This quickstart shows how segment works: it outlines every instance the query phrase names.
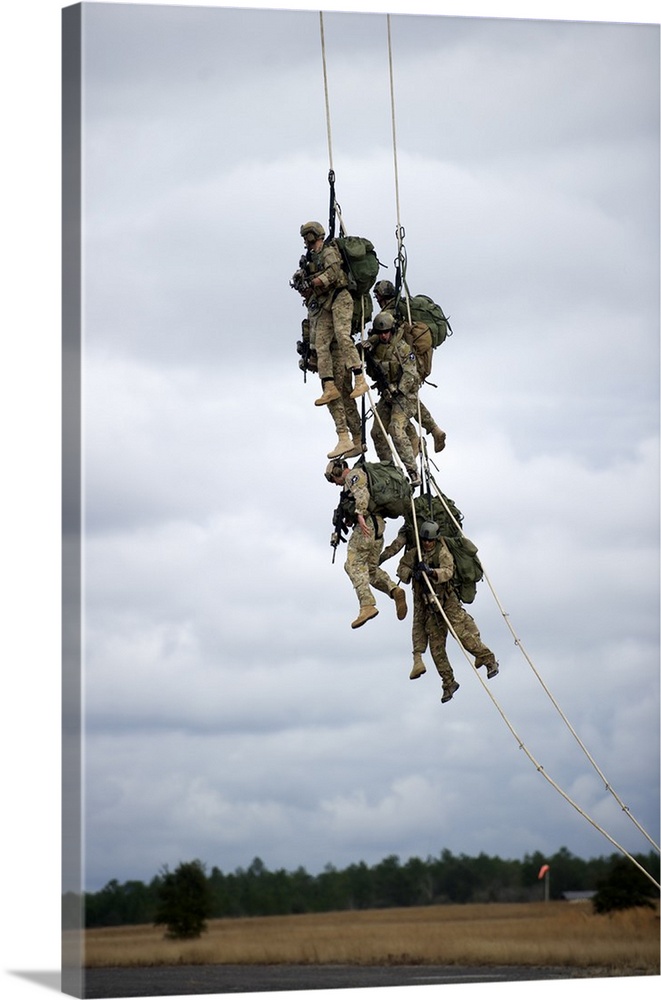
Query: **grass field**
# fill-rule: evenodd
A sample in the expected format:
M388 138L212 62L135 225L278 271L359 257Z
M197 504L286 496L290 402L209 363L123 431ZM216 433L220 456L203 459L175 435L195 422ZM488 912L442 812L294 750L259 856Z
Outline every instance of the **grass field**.
M600 974L659 975L659 912L641 909L596 916L589 903L550 902L522 904L473 904L236 919L212 920L202 937L189 943L166 940L163 928L146 925L85 931L85 967L239 964L337 964L382 965L407 964L554 966L601 970Z

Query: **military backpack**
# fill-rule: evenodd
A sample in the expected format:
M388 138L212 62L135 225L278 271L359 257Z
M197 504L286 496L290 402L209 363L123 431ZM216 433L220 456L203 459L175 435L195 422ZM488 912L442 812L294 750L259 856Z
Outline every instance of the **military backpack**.
M360 460L354 467L364 467L367 477L370 496L370 511L386 518L398 518L410 513L412 493L411 485L402 470L392 462L368 462Z
M441 497L417 496L414 501L418 525L427 519L437 523L454 560L455 572L451 582L461 602L466 604L472 603L476 595L477 585L484 577L483 567L477 554L478 550L474 543L462 533L461 528L464 516L453 501L441 493ZM407 534L407 548L416 545L410 509L405 522Z
M408 303L412 322L426 324L431 331L433 347L435 348L441 345L452 332L448 319L439 305L426 295L417 295L409 298ZM408 311L405 300L401 300L398 310L398 314L408 318Z
M371 320L373 308L370 292L377 278L380 264L372 242L367 238L352 236L339 236L332 240L340 253L342 264L348 278L348 289L354 301L354 308L352 322L352 333L361 332L364 324Z

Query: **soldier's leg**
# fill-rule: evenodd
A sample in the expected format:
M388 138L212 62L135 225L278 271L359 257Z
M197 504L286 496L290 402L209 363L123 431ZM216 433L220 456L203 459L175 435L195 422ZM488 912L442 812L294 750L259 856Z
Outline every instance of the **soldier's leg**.
M374 544L374 529L368 523L369 535L364 537L358 526L354 527L349 538L347 549L347 555L344 568L352 583L359 602L359 615L352 624L352 628L357 628L372 617L378 614L375 597L370 587L370 578L369 565L370 549Z
M451 593L446 598L444 602L444 609L455 633L464 648L475 657L475 668L486 665L488 679L498 674L498 665L495 655L483 642L478 628L474 620L461 604L455 594Z
M317 357L317 368L323 391L322 396L315 400L315 405L326 405L334 399L339 398L339 390L335 387L333 365L331 353L331 345L334 335L332 316L330 310L324 309L319 309L315 316L314 325L314 340Z
M409 420L406 426L406 433L411 445L414 456L418 455L420 451L420 439L413 421Z
M337 342L333 341L331 351L335 383L340 392L344 418L347 432L351 439L351 443L343 453L346 458L358 456L367 448L362 446L362 422L356 399L352 397L352 375L351 370L346 368L343 362ZM330 409L332 404L328 404Z
M440 452L445 446L446 438L446 434L436 423L427 407L420 400L420 423L426 433L431 434L433 439L435 452Z
M352 336L353 300L349 292L345 288L335 296L331 309L334 333L345 368L349 370L362 370L362 363Z
M320 379L333 379L333 365L331 355L331 344L334 335L332 319L330 311L326 309L319 309L314 317L314 345L317 355L317 366Z
M392 403L390 424L388 430L398 454L411 477L417 478L416 459L407 432L407 426L411 415L405 401L399 398Z
M442 681L443 688L442 703L450 700L459 687L454 675L451 665L447 656L446 646L447 640L447 627L434 614L430 614L429 623L429 640L432 657Z
M412 632L413 658L413 665L409 677L411 679L416 679L426 672L426 667L422 659L422 654L426 651L428 644L428 636L426 624L426 609L421 599L414 592Z
M377 518L377 528L379 535L370 549L368 557L369 579L372 586L376 589L388 595L395 603L398 620L403 620L407 613L406 596L403 588L399 586L379 564L379 557L383 549L384 543L383 533L385 524L381 518Z
M332 306L332 315L334 334L337 343L344 368L354 375L354 387L352 391L352 398L357 398L369 389L363 374L362 361L352 337L353 299L347 290L343 289L335 296Z
M389 461L391 458L391 451L386 436L388 430L391 417L391 404L382 398L376 405L371 434L372 439L379 461Z
M336 445L328 454L328 458L333 458L347 455L353 447L347 424L347 418L343 398L332 399L328 404L328 409L333 420L338 437L338 441Z

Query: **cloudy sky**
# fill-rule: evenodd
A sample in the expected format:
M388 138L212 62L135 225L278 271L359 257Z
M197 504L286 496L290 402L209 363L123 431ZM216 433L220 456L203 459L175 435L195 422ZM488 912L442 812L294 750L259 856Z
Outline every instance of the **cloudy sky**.
M409 682L411 618L398 623L391 602L379 597L380 617L357 632L349 628L358 606L340 557L331 564L330 519L338 494L321 475L335 437L329 413L313 406L319 383L301 378L295 350L304 310L288 283L301 252L300 222L327 218L329 153L317 11L89 3L84 5L84 162L85 844L87 889L94 891L113 878L149 880L162 866L197 857L228 872L259 856L268 868L325 867L451 852L516 858L566 847L583 858L612 853L614 846L540 776L503 721L501 711L547 774L628 852L650 849L582 752L515 643L487 582L470 609L502 667L487 691L452 639L448 648L462 690L443 707L433 663L417 683ZM440 487L459 504L497 597L537 671L619 796L657 843L659 807L659 37L658 24L392 14L391 18L400 220L405 229L409 286L442 302L456 332L435 356L433 382L422 395L449 439L433 470ZM332 141L338 198L349 231L370 237L392 278L397 216L385 13L332 13L324 17Z

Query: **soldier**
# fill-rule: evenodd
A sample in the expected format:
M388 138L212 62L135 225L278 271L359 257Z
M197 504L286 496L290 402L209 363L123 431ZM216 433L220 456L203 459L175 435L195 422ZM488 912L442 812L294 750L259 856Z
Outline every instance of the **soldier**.
M324 391L314 404L320 406L340 397L340 392L335 383L335 375L331 355L331 343L335 340L338 344L343 369L352 371L354 375L354 387L350 397L355 399L367 391L368 387L363 374L361 361L351 334L351 327L353 312L353 300L347 286L348 282L339 251L332 243L325 243L325 230L321 224L313 221L305 223L299 228L306 247L306 253L301 260L302 269L306 272L313 302L308 302L313 328L311 332L311 340L316 350L318 372Z
M331 540L332 544L337 545L342 524L352 528L344 568L352 583L359 602L359 614L351 624L352 629L358 628L379 613L371 586L387 594L394 600L398 619L403 620L407 615L406 594L377 563L384 544L384 518L376 512L370 495L366 471L357 466L350 470L344 459L333 459L326 468L325 475L327 481L342 488L340 503L335 513L334 522L336 532Z
M374 287L374 295L381 310L389 312L395 316L396 324L401 330L405 339L414 347L421 385L431 373L433 354L432 333L424 323L409 323L405 300L401 299L397 300L395 286L388 280L380 280ZM437 454L445 448L446 434L437 424L425 404L420 399L419 403L420 415L420 423L426 433L431 435L434 442L434 449Z
M425 581L423 574L427 576L436 597L462 646L475 657L475 668L486 666L488 680L497 675L499 668L493 652L483 643L475 621L464 609L450 583L454 573L454 562L449 549L440 533L439 524L427 521L420 526L419 535L423 561L419 561L417 548L410 548L400 560L397 573L402 583L413 581L414 608L412 630L413 664L409 679L416 679L427 671L422 656L428 645L443 686L442 703L448 702L459 688L447 656L446 647L448 627Z
M410 425L410 419L417 415L417 398L419 379L415 356L410 346L397 329L392 313L386 311L377 314L372 325L372 334L363 346L367 373L375 380L380 399L376 406L371 436L380 461L391 461L391 450L385 435L390 435L396 450L406 469L413 487L420 485L420 478L417 471L414 449L407 431Z

